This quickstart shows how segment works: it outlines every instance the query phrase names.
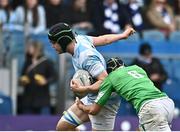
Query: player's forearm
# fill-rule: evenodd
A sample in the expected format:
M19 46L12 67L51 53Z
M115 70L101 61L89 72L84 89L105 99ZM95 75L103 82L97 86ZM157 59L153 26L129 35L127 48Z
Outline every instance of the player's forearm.
M92 113L91 108L90 106L82 105L83 104L80 105L81 109L82 110L87 113L90 114Z
M119 34L108 34L97 37L94 37L93 39L95 47L96 46L106 45L111 43L122 39L126 39L131 35L136 32L135 31L133 28L129 27L127 27L127 28L123 33Z
M100 110L100 108L96 107L96 105L95 104L91 105L78 104L80 105L78 106L80 109L86 113L93 115L99 114L98 113Z
M123 33L121 34L112 34L102 36L104 37L106 41L104 42L108 43L111 43L115 41L119 41L118 40L129 38L127 37L129 36Z
M87 90L87 92L98 92L99 90L99 88L102 82L102 80L99 80L93 84L89 86L85 86Z
M109 34L101 36L100 36L103 41L103 43L99 44L99 46L106 45L114 42L122 39L126 39L128 36L123 33L121 34Z

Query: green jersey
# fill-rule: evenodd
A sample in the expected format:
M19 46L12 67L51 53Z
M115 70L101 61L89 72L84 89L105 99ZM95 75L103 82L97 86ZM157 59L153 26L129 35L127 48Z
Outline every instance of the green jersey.
M106 79L103 82L100 87L100 89L97 97L95 101L98 104L104 106L107 101L110 96L111 96L112 92L115 92L122 97L132 104L136 110L138 112L143 103L144 103L149 100L158 98L162 97L166 97L167 95L154 86L153 82L149 79L145 71L141 68L135 65L131 66L125 67L121 67L110 73Z

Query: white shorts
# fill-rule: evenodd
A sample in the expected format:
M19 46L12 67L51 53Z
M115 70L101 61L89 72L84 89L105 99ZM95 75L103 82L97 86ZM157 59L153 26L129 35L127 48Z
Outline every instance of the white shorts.
M173 118L174 107L174 103L171 99L167 97L162 97L164 98L160 98L152 100L149 101L144 104L143 105L140 110L138 115L139 117L140 130L145 131L171 131L170 128L171 123Z
M105 106L103 107L102 108L100 112L96 115L89 115L89 118L91 122L92 128L96 130L105 130L110 131L114 129L115 120L118 108L119 108L119 104L116 108L115 106L115 109L110 108ZM93 103L88 102L88 100L87 95L86 97L82 98L81 100L84 104L89 105Z

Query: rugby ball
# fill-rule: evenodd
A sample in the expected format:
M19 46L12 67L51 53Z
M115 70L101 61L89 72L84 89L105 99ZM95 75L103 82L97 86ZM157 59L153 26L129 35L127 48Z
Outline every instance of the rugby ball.
M86 86L91 85L92 84L92 80L93 80L91 75L90 75L88 71L84 70L78 70L78 72L77 70L73 76L73 79L78 81L81 85ZM80 97L84 97L87 93L78 93L76 92L75 94Z

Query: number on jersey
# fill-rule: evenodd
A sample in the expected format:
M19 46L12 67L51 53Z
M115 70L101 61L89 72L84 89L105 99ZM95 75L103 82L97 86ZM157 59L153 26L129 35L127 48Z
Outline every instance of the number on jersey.
M137 79L145 77L143 75L134 70L133 71L129 71L128 74Z

